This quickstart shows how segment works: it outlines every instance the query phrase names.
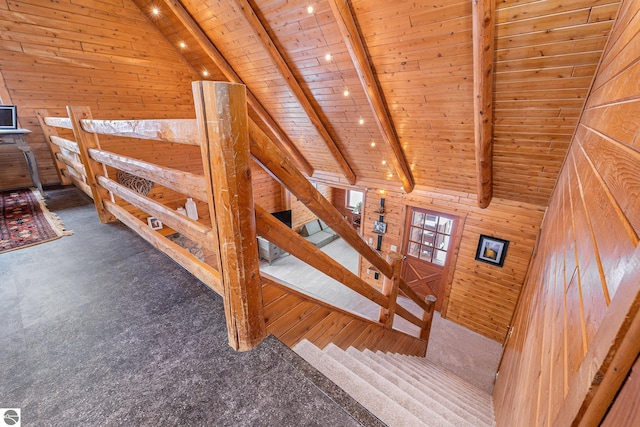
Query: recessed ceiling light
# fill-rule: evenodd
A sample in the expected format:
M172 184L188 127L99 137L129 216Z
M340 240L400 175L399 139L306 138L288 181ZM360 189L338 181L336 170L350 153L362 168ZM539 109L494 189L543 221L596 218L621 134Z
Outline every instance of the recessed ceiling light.
M386 165L386 160L382 160L381 164L382 163L384 165Z
M313 5L312 7L311 5L307 7L307 12L310 14L312 14L314 10Z
M362 118L359 119L359 124L362 125L364 124L364 119Z
M152 13L155 15L159 15L160 13L160 11L158 7L153 7L152 9Z
M331 61L332 57L333 56L329 53L328 52L325 56L326 61Z
M371 144L371 147L375 147L376 145L376 143L375 142L371 142L370 146Z
M346 96L344 97L349 96L349 92L348 88L344 88L346 89L344 90L343 95Z
M186 43L183 41L179 43L180 48L184 49L185 47L186 49Z
M209 76L209 72L206 70L205 69L202 73L202 75L206 77Z

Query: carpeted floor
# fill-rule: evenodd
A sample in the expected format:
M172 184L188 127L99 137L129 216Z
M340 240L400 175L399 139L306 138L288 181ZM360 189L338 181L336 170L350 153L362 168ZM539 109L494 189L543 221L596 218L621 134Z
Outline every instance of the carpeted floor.
M379 420L271 336L251 352L239 353L229 348L221 299L191 275L121 224L101 224L90 200L74 187L49 191L48 205L76 232L70 237L0 255L0 407L20 408L24 426L146 426L177 425L200 426L337 426L380 425Z

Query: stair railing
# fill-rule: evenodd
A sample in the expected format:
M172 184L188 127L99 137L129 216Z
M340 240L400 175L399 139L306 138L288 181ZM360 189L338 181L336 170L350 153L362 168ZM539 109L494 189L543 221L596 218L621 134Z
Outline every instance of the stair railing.
M428 339L434 308L434 296L423 301L410 286L400 277L401 267L401 260L397 258L389 263L363 240L350 223L345 220L342 215L309 181L295 166L282 151L278 149L258 126L249 126L251 156L310 210L322 220L362 256L380 271L390 284L384 287L382 293L329 257L313 245L260 208L256 207L257 228L258 234L300 259L377 304L381 307L380 321L388 326L392 325L396 314L420 328L420 338ZM417 317L404 307L396 303L397 296L400 291L425 311L422 318Z
M84 172L86 179L84 186L92 196L101 222L119 220L176 261L223 297L230 345L237 350L247 350L258 344L266 335L263 312L256 234L260 235L380 306L380 323L391 329L396 314L420 328L420 338L428 340L435 299L422 300L400 276L400 258L392 256L389 263L364 241L331 203L323 197L286 156L247 115L245 89L243 85L214 82L193 82L196 120L94 120L88 107L67 107L69 118L42 117L45 124L74 130L75 142L52 134L49 138L58 147L64 146L80 156L81 163L62 160L63 156L54 155L63 164ZM250 156L254 159L386 277L381 293L259 207L254 207L251 181ZM103 150L97 135L119 136L200 146L205 176L177 170ZM133 191L108 177L108 166L149 180L207 204L211 220L211 225L189 219L155 200ZM213 259L200 260L150 227L122 206L123 201L158 219L168 226L200 244L214 255ZM423 317L418 317L397 303L397 297L401 292L423 309Z

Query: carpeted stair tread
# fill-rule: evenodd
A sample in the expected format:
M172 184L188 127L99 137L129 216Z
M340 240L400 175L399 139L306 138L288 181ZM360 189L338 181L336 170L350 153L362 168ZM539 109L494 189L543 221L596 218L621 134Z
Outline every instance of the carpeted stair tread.
M471 397L483 406L492 405L492 399L490 395L482 390L447 371L442 367L424 359L410 356L398 360L392 355L378 352L377 354L389 361L401 367L409 365L414 368L412 371L414 375L418 375L423 381L433 381L436 383L447 383L449 389L462 396Z
M480 399L485 399L491 402L491 398L489 394L472 384L462 379L443 367L436 364L425 358L423 358L408 356L407 361L442 378L446 381L448 381L454 386L464 391L469 394L477 397Z
M434 363L424 358L408 356L402 360L402 364L410 364L418 369L417 371L431 377L439 378L443 381L450 382L451 387L461 391L463 393L471 395L481 400L486 400L487 402L491 402L491 396L485 391L455 375L441 366ZM391 357L394 355L379 353L384 357Z
M475 394L479 391L472 385L457 377L453 380L447 376L441 374L442 369L436 365L426 367L422 365L411 362L414 357L388 354L377 352L375 355L390 363L406 374L421 384L426 384L435 391L448 397L457 402L462 402L465 407L474 408L476 413L485 414L483 417L493 423L493 406L492 397L488 394L480 391L481 394Z
M293 349L313 366L339 386L389 426L404 426L411 427L423 425L423 422L394 401L390 399L381 392L371 387L367 382L350 371L314 345L303 339Z
M428 396L432 399L455 413L471 425L476 426L485 425L490 426L494 424L491 406L487 405L486 402L479 402L475 399L470 399L465 395L460 395L457 391L453 391L448 387L448 383L426 379L422 380L420 376L411 376L411 369L407 369L406 364L403 365L401 357L396 357L393 364L390 360L368 350L365 350L360 354L376 363L382 367L385 376L391 381L396 377L401 379L417 390L422 394ZM346 351L350 353L360 353L356 350L351 348ZM411 394L417 397L417 394Z
M350 347L346 352L331 343L322 350L305 340L295 346L294 350L388 425L435 426L451 427L466 426L495 426L495 421L491 396L439 366L427 361L423 358L378 352L374 353L368 350L362 352Z
M461 399L457 402L448 399L440 393L435 392L433 388L427 387L402 371L402 370L370 352L360 352L354 349L348 349L347 352L370 367L375 370L377 374L382 376L399 388L410 394L415 399L419 401L425 406L447 419L451 425L472 426L487 425L484 417L472 408L470 410Z
M325 353L367 382L372 387L382 392L387 398L395 401L408 411L421 420L424 425L437 426L443 426L459 425L463 420L454 413L440 406L434 401L429 402L428 406L424 405L418 400L398 386L382 376L377 370L363 363L358 359L352 356L333 344L329 344L324 350Z

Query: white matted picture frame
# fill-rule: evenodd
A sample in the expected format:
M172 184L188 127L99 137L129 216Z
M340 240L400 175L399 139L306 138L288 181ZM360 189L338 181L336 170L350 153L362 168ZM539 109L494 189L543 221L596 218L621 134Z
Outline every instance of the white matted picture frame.
M161 221L155 217L148 217L147 220L149 227L153 230L158 230L163 228L163 225Z
M480 236L475 259L479 261L494 265L500 267L502 267L504 263L507 249L509 244L509 241L493 237L492 236L480 235Z

